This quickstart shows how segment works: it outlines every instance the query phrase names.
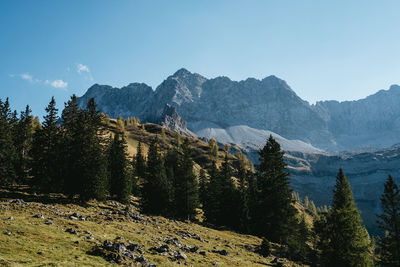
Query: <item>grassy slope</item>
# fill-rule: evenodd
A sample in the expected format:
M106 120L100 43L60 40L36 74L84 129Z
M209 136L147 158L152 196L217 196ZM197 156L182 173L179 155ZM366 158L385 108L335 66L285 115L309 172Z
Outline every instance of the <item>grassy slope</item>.
M162 239L168 237L178 237L182 243L191 246L196 245L200 247L199 251L206 251L208 255L204 256L197 253L185 253L189 258L184 262L193 266L209 266L216 262L221 266L275 266L272 261L277 253L278 245L274 245L273 254L267 258L262 257L252 251L262 242L260 238L248 235L243 235L224 230L216 230L193 223L173 221L160 217L146 217L144 221L134 222L129 217L120 214L126 207L116 202L110 201L105 203L93 202L84 205L80 204L70 204L61 195L38 195L30 193L28 188L20 188L10 191L0 187L0 266L18 266L22 265L35 266L113 266L100 256L94 256L88 253L105 240L113 241L118 236L123 237L122 241L129 240L133 243L138 243L144 247L144 256L159 266L172 266L177 265L164 256L150 253L149 248L163 244ZM161 126L153 124L144 124L145 130L130 126L126 127L128 150L130 156L136 154L136 148L139 141L143 143L143 153L147 154L148 146L156 135L160 138L162 150L167 150L170 145L176 143L176 133L165 129L165 138L161 137ZM202 167L206 169L210 166L211 159L208 153L208 144L198 139L191 139L195 164L197 171ZM180 232L197 233L206 243L191 238L187 239L180 238ZM85 217L90 216L90 220L86 221L69 220L68 215L76 212ZM214 249L226 249L229 253L228 257L209 252ZM9 200L18 198L26 200L27 204L12 204ZM221 165L224 155L221 149L218 153L217 165ZM136 202L127 207L133 212L138 213ZM77 229L77 236L64 231L68 228ZM236 156L228 155L233 165L237 164ZM31 217L36 214L44 214L45 220ZM87 239L88 234L83 231L90 231L94 236L94 240ZM49 226L44 223L49 218L55 223ZM112 121L110 129L115 130L115 122ZM302 212L302 205L295 204L297 208ZM5 219L11 216L15 219L9 221ZM307 221L312 221L311 216L307 215ZM107 216L112 217L113 221L106 220ZM299 265L292 263L294 267Z
M184 252L188 257L185 262L189 265L198 266L209 266L216 262L221 266L276 266L270 263L274 258L273 254L266 259L251 251L262 242L259 238L248 235L243 235L224 230L214 230L194 223L174 221L161 217L144 216L144 220L134 222L127 216L121 214L127 208L134 213L138 212L135 202L125 206L113 201L109 201L105 203L93 202L84 205L72 204L62 204L65 200L60 196L54 195L50 197L30 194L23 191L11 193L5 189L0 189L0 196L3 196L0 206L0 266L18 266L22 265L41 266L114 266L100 256L95 256L88 254L97 244L101 244L105 239L113 241L119 235L123 241L129 240L133 243L138 243L144 247L144 256L159 266L173 266L177 264L169 261L167 257L156 254L152 254L149 248L163 244L162 239L169 237L178 237L182 243L191 246L196 245L200 247L199 251L206 251L206 257L196 253ZM88 221L71 220L67 217L74 212L86 217L91 216ZM197 233L203 241L190 238L185 239L181 237L180 232ZM229 253L228 257L209 252L214 249L226 249ZM11 204L9 200L16 197L26 199L26 204ZM77 230L76 236L64 231L69 227ZM85 231L89 231L94 235L94 240L89 240ZM43 214L45 219L31 218L36 214ZM44 223L50 217L54 225L48 225ZM113 217L112 221L107 221L106 217ZM13 220L5 220L12 215ZM8 230L12 235L7 235ZM172 249L177 249L172 245ZM279 247L275 245L275 250Z

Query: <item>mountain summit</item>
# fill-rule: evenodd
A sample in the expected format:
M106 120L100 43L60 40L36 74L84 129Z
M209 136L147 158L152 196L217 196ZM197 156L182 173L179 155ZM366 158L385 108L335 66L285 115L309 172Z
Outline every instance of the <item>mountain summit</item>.
M333 101L321 101L311 105L299 97L284 80L272 75L261 80L250 78L240 81L233 81L227 77L218 77L210 79L182 68L164 80L155 90L143 83L133 83L121 88L95 84L78 100L83 107L91 97L95 98L99 109L112 117L123 116L138 116L142 121L155 122L162 120L163 112L167 106L175 108L177 113L186 123L179 122L179 126L187 124L189 130L200 136L213 137L224 142L237 142L241 145L256 148L261 145L259 140L265 141L267 133L274 133L286 140L304 144L298 147L290 145L290 150L311 151L319 151L315 147L329 151L370 148L374 147L378 148L387 147L400 142L400 107L396 104L400 102L400 87L396 85L391 86L390 90L383 90L362 100L341 102Z

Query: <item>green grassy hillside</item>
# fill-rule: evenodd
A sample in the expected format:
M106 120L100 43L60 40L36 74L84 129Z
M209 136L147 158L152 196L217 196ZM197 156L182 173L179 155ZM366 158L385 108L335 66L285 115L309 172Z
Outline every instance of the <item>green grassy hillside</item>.
M280 257L280 245L273 244L272 255L265 258L254 252L261 242L260 238L249 235L244 235L225 230L217 230L205 227L194 223L171 220L161 217L146 216L139 213L136 200L132 198L131 204L123 205L115 201L99 202L90 202L86 204L70 203L61 195L54 194L50 196L30 193L28 187L21 187L10 189L0 188L0 266L118 266L109 259L120 259L123 265L135 265L135 261L145 258L149 263L159 266L174 266L181 264L192 266L279 266L284 262L291 266L302 266ZM107 240L113 243L136 244L140 246L140 251L129 252L133 254L133 258L126 257L118 252L105 250L102 244ZM168 245L169 252L159 253L150 248ZM276 257L280 258L278 263L272 263Z

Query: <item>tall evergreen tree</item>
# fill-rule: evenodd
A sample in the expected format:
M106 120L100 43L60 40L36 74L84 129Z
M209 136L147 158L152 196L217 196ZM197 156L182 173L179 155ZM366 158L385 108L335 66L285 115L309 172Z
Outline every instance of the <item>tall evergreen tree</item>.
M135 156L133 158L132 164L133 168L132 189L132 193L135 195L140 195L140 193L139 184L142 183L145 178L146 168L146 163L145 159L143 155L141 142L139 141L137 148L137 152Z
M81 153L79 159L77 159L76 164L82 170L79 174L80 183L77 191L79 194L82 200L96 199L101 200L105 199L107 191L107 183L108 177L106 151L106 144L102 127L101 116L97 109L96 104L93 98L88 101L87 109L82 112L79 120L78 121L80 125L77 127L81 129L81 133L76 140L81 146Z
M164 160L161 154L159 147L158 139L156 138L152 143L149 149L146 174L145 179L142 190L142 210L147 213L159 215L167 215L171 213L170 209L172 200L171 183L168 181L164 164Z
M381 266L400 266L400 191L393 178L390 174L384 186L384 192L382 196L381 196L382 214L377 216L379 217L378 223L379 227L385 232L385 236L381 238L379 244L381 248L380 263Z
M18 175L20 182L24 180L28 177L29 168L30 164L30 150L32 145L34 129L33 122L33 117L31 114L31 110L27 104L25 111L21 112L19 121L16 127L17 129L14 136L17 155L16 172Z
M298 220L296 216L297 212L293 205L292 192L289 186L289 174L285 171L286 165L283 159L283 153L279 145L271 135L264 148L259 151L259 159L260 163L257 168L258 201L254 218L255 232L260 235L265 237L271 241L287 244L293 232L295 231Z
M199 182L199 198L200 202L203 206L203 210L204 208L204 204L207 200L207 180L206 174L204 168L200 169Z
M372 262L370 252L370 242L368 233L362 225L359 211L357 210L350 185L341 168L337 177L332 206L332 208L328 213L326 219L326 223L319 227L321 240L319 246L321 253L321 260L325 266L372 266Z
M71 197L78 193L77 186L80 181L81 166L78 164L80 159L82 156L82 136L83 132L81 127L83 126L82 121L84 117L82 112L79 108L76 95L73 95L68 102L64 104L65 106L62 112L61 120L63 125L62 138L61 151L64 187L64 192Z
M203 208L206 219L207 222L213 224L219 224L219 219L221 208L220 198L219 197L222 193L221 182L220 184L219 173L215 161L213 161L211 167L209 171L209 182L207 186L207 193L205 197L205 200L203 204Z
M16 178L15 168L15 164L17 156L13 142L13 138L11 122L11 112L9 104L8 97L4 103L0 98L0 185L14 183Z
M238 229L243 232L249 232L250 228L250 212L248 203L249 199L249 196L247 180L247 172L245 168L244 162L240 162L238 171L239 185L239 190L240 198L239 202L237 206L238 208L238 217L236 220L238 223Z
M57 124L58 120L56 104L54 97L53 96L49 104L45 109L47 114L45 115L42 129L36 131L33 138L32 150L32 162L31 171L34 178L34 183L37 188L45 192L56 192L60 191L62 186L60 176L59 155L60 155L59 151L60 133L59 128Z
M110 148L109 160L110 180L110 192L111 196L116 195L118 200L121 202L126 203L129 201L129 197L131 193L131 188L132 184L130 171L128 167L129 161L128 163L127 154L126 141L124 135L117 132L114 137L113 141Z
M178 162L176 170L174 174L175 179L174 184L174 202L175 216L180 219L187 219L191 220L195 219L196 213L196 209L199 205L198 184L196 177L193 170L193 161L191 155L191 150L190 145L188 140L185 140L178 158Z

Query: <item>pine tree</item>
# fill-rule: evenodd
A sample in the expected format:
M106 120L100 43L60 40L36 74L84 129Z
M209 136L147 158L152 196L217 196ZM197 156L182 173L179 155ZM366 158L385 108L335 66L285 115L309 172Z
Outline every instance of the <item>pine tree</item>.
M200 202L203 206L204 209L204 204L207 200L207 183L208 185L206 174L204 169L202 169L200 170L199 181L199 198Z
M102 129L102 123L100 114L97 110L96 104L93 98L88 101L87 109L82 112L79 120L80 135L76 138L77 143L81 145L81 155L76 161L77 166L82 170L79 174L80 183L77 192L82 200L96 199L101 200L105 199L107 191L108 172L107 169L107 159L105 155L106 147L104 136Z
M83 141L82 137L83 132L82 129L84 117L83 111L80 110L77 102L77 98L74 94L66 104L62 112L62 117L61 115L63 129L62 134L61 155L62 159L62 163L64 187L63 192L71 197L78 193L77 186L80 182L81 176L80 177L81 171L80 159L82 156L82 149Z
M34 135L32 147L31 151L32 159L31 173L34 178L34 185L40 190L46 192L59 192L62 188L62 183L60 169L59 151L60 137L60 132L57 124L58 120L56 104L54 97L53 96L49 104L45 109L47 114L45 115L42 129L37 129Z
M235 219L238 223L238 229L243 232L248 233L250 230L250 212L248 203L249 199L249 195L247 181L247 172L245 168L245 164L244 162L240 162L238 171L239 185L239 190L240 198L237 208L238 206L238 211L237 213L239 218Z
M400 266L400 192L398 187L393 179L390 174L384 186L384 192L382 196L381 196L382 214L378 216L379 220L378 221L379 228L385 231L385 236L381 238L379 244L381 248L380 263L381 266Z
M320 223L318 228L320 237L319 249L321 250L321 260L325 266L372 266L372 262L370 252L370 242L368 233L361 223L360 214L356 207L350 185L341 168L337 177L332 206L332 209L327 213L325 225Z
M123 134L121 135L117 132L114 137L113 141L111 144L109 156L110 185L110 192L111 196L116 195L118 200L121 202L126 203L129 201L129 197L131 193L131 187L132 185L130 171L128 167L127 151L127 147L125 138Z
M132 163L133 167L133 172L132 189L132 193L135 195L140 195L139 184L141 184L145 178L146 170L146 162L143 156L142 147L140 140L137 147L137 152L134 158Z
M266 144L263 149L259 151L259 159L260 163L257 167L258 199L257 211L255 213L254 223L255 227L255 232L271 241L287 244L292 234L296 230L297 219L296 217L297 211L293 206L292 191L289 186L289 174L285 171L286 165L283 159L283 154L278 143L270 136Z
M26 106L25 111L21 112L20 118L16 127L17 129L15 136L15 144L17 155L16 172L19 178L19 183L27 179L29 170L30 162L30 150L32 145L34 129L33 122L33 118L29 106Z
M205 197L205 201L203 204L203 209L207 222L212 224L216 224L219 222L219 218L221 209L221 200L219 197L222 193L221 183L220 182L218 170L216 166L216 162L214 160L209 171L209 182L207 186L207 193Z
M152 143L149 149L145 179L142 190L142 210L147 213L158 215L167 215L171 213L170 209L171 205L172 197L171 186L170 181L168 181L164 164L164 160L161 154L159 147L158 139L156 138Z
M12 129L10 119L11 121L11 112L9 104L8 97L4 103L0 98L0 185L10 184L15 182L16 177L15 168L15 164L17 156L13 142Z
M196 209L199 205L199 201L198 182L193 170L193 161L191 155L191 150L190 145L188 140L185 140L180 153L178 157L178 164L174 174L175 179L174 184L174 204L175 214L177 218L182 219L194 220L196 215Z

